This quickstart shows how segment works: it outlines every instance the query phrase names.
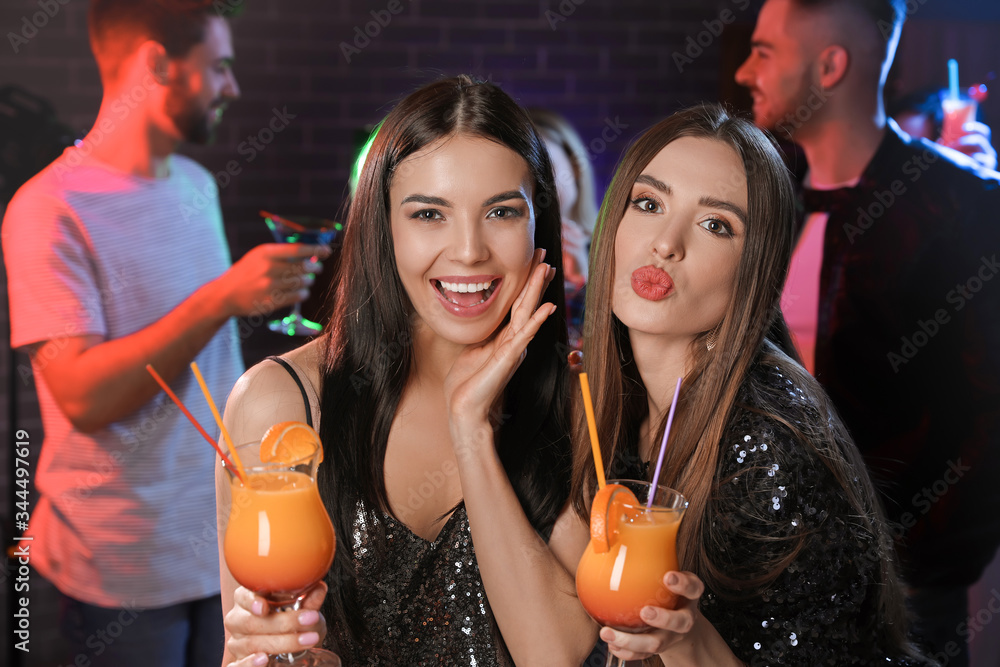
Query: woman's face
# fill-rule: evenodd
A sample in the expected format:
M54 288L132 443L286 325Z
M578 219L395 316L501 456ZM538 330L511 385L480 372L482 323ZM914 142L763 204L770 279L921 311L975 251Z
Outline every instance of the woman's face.
M391 225L395 257L400 277L415 312L417 328L427 326L443 339L460 344L477 344L497 331L527 279L534 252L535 217L532 206L533 180L526 161L509 148L486 139L459 134L441 138L399 163L390 186Z
M691 339L717 325L722 319L733 291L735 276L744 243L747 202L746 176L741 160L732 148L714 139L682 137L666 145L643 170L632 187L627 207L616 234L614 254L615 266L612 297L613 313L633 332Z

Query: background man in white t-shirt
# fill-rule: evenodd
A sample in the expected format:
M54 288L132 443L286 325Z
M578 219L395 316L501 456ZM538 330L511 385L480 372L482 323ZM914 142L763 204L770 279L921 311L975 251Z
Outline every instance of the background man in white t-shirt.
M61 628L73 647L66 664L168 666L220 664L223 646L215 529L213 451L159 389L143 367L152 363L204 426L214 422L187 365L196 359L216 400L223 401L243 369L234 317L266 313L304 300L327 248L278 244L260 245L231 266L214 179L205 168L174 152L181 142L210 142L226 106L238 97L229 24L217 9L241 4L193 0L91 0L89 19L91 41L104 88L99 116L89 134L22 187L10 203L2 225L3 249L9 277L12 344L31 354L46 434L35 479L39 498L29 527L31 563L63 593Z
M899 0L766 0L758 18L749 57L738 70L735 80L751 90L755 123L799 144L809 165L802 189L805 217L783 295L782 308L803 361L832 398L880 486L911 590L917 631L937 660L952 666L968 663L967 587L978 579L1000 543L1000 344L1000 280L994 280L1000 248L1000 175L974 160L930 142L911 139L886 117L882 94L909 4Z

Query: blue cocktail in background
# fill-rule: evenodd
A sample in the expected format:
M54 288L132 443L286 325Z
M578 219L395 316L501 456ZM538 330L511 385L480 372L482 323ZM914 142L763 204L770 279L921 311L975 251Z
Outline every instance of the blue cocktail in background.
M261 210L262 216L276 241L280 243L301 243L309 245L330 245L343 229L341 223L321 218L302 216L281 216ZM290 315L268 322L269 330L288 335L312 336L322 331L322 325L307 319L301 315L301 304L296 302ZM312 261L318 261L315 256Z

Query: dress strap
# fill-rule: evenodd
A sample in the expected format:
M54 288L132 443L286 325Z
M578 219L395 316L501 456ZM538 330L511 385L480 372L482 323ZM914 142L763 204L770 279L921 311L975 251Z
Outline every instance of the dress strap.
M270 356L266 359L272 360L280 364L291 376L301 392L305 407L306 413L306 422L311 428L313 425L312 416L309 398L305 388L297 373L287 361L277 356Z

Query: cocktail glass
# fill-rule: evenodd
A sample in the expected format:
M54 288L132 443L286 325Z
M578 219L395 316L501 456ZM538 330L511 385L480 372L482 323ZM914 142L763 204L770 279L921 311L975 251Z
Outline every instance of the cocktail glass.
M976 118L978 105L976 100L966 95L955 97L946 96L941 101L943 112L941 143L947 146L955 147L960 139L967 134L964 128L967 123L975 122Z
M300 216L292 217L279 216L265 211L260 212L276 241L280 243L301 243L311 245L329 245L343 228L340 223L320 218ZM289 315L269 322L268 327L272 331L288 335L312 336L322 332L322 326L301 316L301 303L296 303ZM318 261L313 256L312 261Z
M688 503L680 493L661 485L657 486L651 507L645 506L651 483L634 480L609 480L608 484L622 485L633 493L639 502L611 502L608 506L608 516L603 517L606 526L607 544L599 544L592 538L578 565L576 576L576 587L579 599L590 616L598 623L625 632L641 632L649 628L640 616L641 609L648 605L671 609L677 605L676 596L664 587L663 579L667 572L678 570L676 539L679 526ZM624 664L609 652L606 667Z
M230 480L231 504L223 544L224 557L229 570L238 583L260 595L279 611L298 610L310 589L325 576L332 563L335 549L334 529L318 492L315 475L319 460L319 450L292 463L261 461L259 441L236 447L247 476L247 485L242 484L235 471L223 464ZM297 653L272 656L268 665L294 665L298 667L320 667L340 664L334 654L321 649L311 648Z

